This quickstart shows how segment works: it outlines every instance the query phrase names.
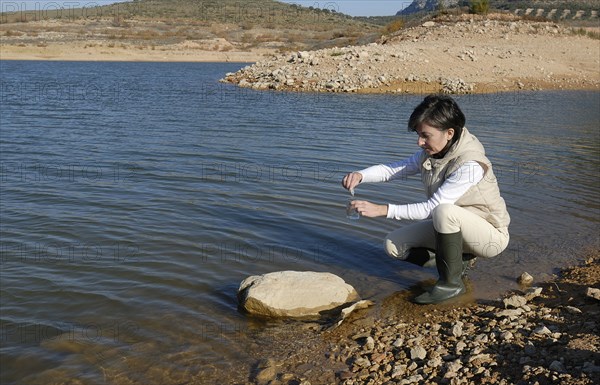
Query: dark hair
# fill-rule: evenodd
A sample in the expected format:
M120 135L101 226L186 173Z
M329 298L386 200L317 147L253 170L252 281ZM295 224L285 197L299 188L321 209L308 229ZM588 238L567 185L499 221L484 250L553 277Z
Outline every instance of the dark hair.
M456 142L461 135L466 120L464 115L455 100L448 96L444 95L436 95L432 94L427 96L414 110L409 119L408 124L409 131L416 131L420 124L424 123L441 131L445 131L452 127L455 133L452 139L452 143Z

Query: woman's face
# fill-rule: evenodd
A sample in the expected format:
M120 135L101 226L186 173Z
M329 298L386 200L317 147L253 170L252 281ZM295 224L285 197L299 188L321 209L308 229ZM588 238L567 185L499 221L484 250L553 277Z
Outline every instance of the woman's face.
M437 154L445 149L454 134L454 129L451 128L445 131L441 131L422 122L417 128L415 132L419 135L417 145L426 151L429 156Z

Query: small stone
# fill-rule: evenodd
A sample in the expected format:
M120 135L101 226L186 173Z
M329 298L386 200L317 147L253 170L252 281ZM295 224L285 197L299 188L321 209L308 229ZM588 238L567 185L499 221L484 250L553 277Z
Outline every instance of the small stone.
M549 369L556 372L560 373L564 373L566 371L563 364L559 361L554 360L551 364L550 363Z
M384 353L377 353L372 355L371 360L374 363L378 364L382 362L386 358L386 354Z
M503 299L503 302L506 308L511 307L515 308L519 308L523 306L527 303L527 299L525 297L517 295L516 295L511 296L511 297Z
M451 334L456 337L458 337L462 336L463 332L462 327L464 325L463 322L459 321L458 321L452 326L451 330Z
M583 372L588 373L600 373L600 366L596 366L593 362L589 362L585 361L583 365Z
M277 374L277 364L274 360L266 359L258 363L257 367L258 371L256 374L255 379L258 384L264 384L268 383L276 378Z
M485 353L487 354L481 354L473 355L469 357L469 361L473 366L478 367L483 365L484 364L492 362L492 359L490 355L490 354Z
M512 318L510 319L515 318L519 316L523 313L523 308L518 308L520 309L508 309L497 312L496 315L498 318L507 317Z
M458 372L462 367L462 362L458 359L451 362L449 362L445 365L446 373L444 374L444 378L451 378L456 376Z
M530 286L533 282L533 276L526 272L524 272L518 277L517 282L521 285L526 286Z
M411 384L420 383L424 380L423 379L422 375L418 374L416 375L414 375L402 380L398 383L401 385L407 385Z
M367 351L371 351L374 349L375 343L374 339L370 336L366 338L365 347Z
M357 375L356 374L350 371L343 371L338 373L338 377L342 380L345 380L353 378Z
M443 362L441 358L442 357L436 357L431 359L427 362L427 366L431 367L432 368L436 368L441 366Z
M412 360L420 359L421 360L425 359L427 352L423 347L419 346L416 346L410 349L410 356Z
M513 336L512 332L508 331L506 331L500 334L500 339L504 341L508 341L512 340L514 336Z
M524 353L529 356L532 356L536 354L537 352L537 350L533 344L526 344L524 348Z
M542 325L535 329L534 329L532 333L535 334L549 335L552 333L546 326Z
M433 21L427 21L422 24L422 26L428 28L433 27L437 24Z
M357 366L362 367L364 367L362 368L371 366L371 362L366 358L362 357L359 357L355 359L354 364Z
M543 288L539 287L532 287L527 290L525 294L525 298L529 301L541 295Z
M465 342L461 341L459 341L456 345L455 350L457 355L459 355L462 350L467 346Z
M394 347L399 347L403 346L404 342L405 341L401 338L397 338L399 339L396 339L392 345Z
M392 378L396 378L397 377L402 376L406 373L407 369L407 365L395 365L391 375Z
M588 287L586 291L586 296L593 299L600 300L600 289L589 287Z

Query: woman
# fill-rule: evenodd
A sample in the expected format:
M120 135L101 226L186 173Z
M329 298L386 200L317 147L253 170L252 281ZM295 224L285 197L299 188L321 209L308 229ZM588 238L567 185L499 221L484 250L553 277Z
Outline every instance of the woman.
M341 184L351 192L358 184L389 181L420 173L428 199L424 202L400 205L392 204L382 205L356 199L351 204L362 216L369 217L385 216L390 219L419 221L400 228L387 235L384 244L386 252L392 257L423 266L435 264L440 277L433 288L415 298L416 303L425 304L438 303L460 295L465 292L462 276L473 257L495 257L507 247L509 240L508 227L510 220L505 203L500 194L490 161L486 158L483 146L465 127L465 117L456 102L448 96L429 95L415 109L409 119L408 128L418 134L417 144L422 149L409 158L386 165L378 165L345 175Z

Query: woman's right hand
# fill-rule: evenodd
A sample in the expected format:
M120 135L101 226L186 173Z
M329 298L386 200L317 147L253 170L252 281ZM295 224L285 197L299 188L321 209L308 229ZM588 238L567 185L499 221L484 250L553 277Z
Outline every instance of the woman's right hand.
M359 185L363 178L363 175L358 172L351 172L344 176L343 180L342 181L342 186L352 192L357 185Z

